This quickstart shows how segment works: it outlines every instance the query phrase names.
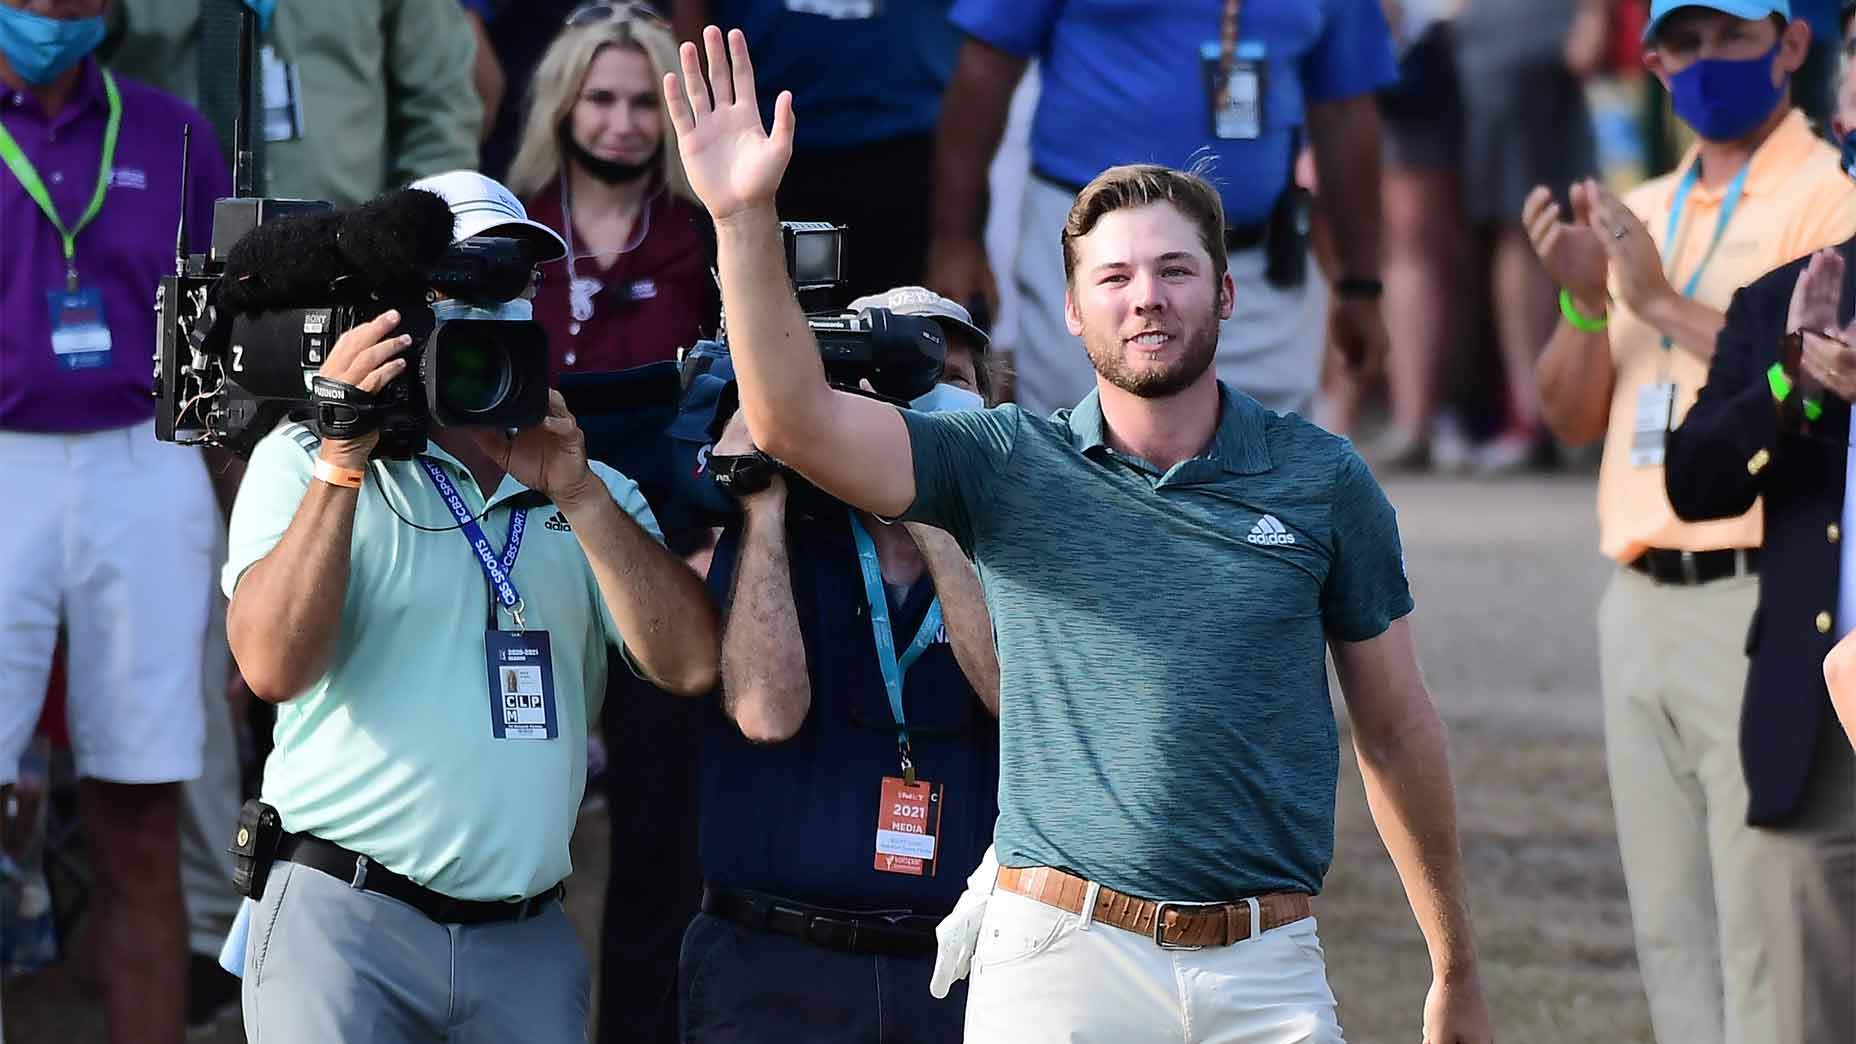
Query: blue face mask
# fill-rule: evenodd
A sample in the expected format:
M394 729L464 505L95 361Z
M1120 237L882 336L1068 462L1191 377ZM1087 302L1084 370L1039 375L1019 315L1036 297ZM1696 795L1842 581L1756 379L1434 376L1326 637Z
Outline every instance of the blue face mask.
M910 402L910 408L918 412L947 412L984 409L984 401L978 394L951 384L942 383L936 385L931 391Z
M1781 43L1775 42L1773 48L1762 57L1742 60L1699 59L1669 78L1673 108L1676 115L1691 126L1701 138L1716 142L1731 142L1746 136L1774 111L1789 77L1784 77L1776 87L1771 81L1771 69Z
M49 83L93 51L104 40L106 29L102 17L72 20L51 19L0 5L0 51L15 72L29 84L36 86Z

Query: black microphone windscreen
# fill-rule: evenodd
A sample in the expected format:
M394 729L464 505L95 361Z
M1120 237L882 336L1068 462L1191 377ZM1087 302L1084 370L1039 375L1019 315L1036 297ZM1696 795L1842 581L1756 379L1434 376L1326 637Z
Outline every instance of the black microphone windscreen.
M234 313L312 306L329 303L331 282L349 271L336 246L341 217L332 211L281 217L258 226L239 240L229 252L219 292L222 305Z
M452 242L454 217L443 197L422 189L401 189L384 194L343 214L337 243L342 256L354 272L371 287L387 298L423 294L431 272Z

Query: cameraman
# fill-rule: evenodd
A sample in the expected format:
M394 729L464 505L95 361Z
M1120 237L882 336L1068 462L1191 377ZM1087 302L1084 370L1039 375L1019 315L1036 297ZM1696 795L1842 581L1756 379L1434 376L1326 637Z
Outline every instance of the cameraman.
M233 517L227 567L228 637L245 676L258 696L280 705L262 796L280 814L283 837L258 899L245 956L244 1015L251 1038L272 1041L584 1040L588 966L559 903L585 777L587 726L599 713L611 643L636 671L664 689L694 695L714 688L718 657L714 612L695 573L661 546L654 518L631 480L586 458L583 434L555 392L545 421L511 436L495 429L435 428L429 448L414 460L370 460L378 436L320 440L299 424L282 425L257 445ZM400 316L393 309L341 335L320 373L374 394L405 371L409 337L393 335ZM507 192L485 191L468 200L447 190L455 216L480 231L492 204L508 226L533 229ZM485 585L490 569L476 549L500 536L482 555L502 559L506 582ZM480 517L481 532L454 533L453 510ZM531 721L511 718L511 699L533 697ZM524 318L526 300L501 307L497 317ZM543 669L519 664L525 649Z
M808 490L800 496L777 471L762 490L739 494L744 517L724 530L709 575L712 592L725 603L721 699L707 712L701 765L703 910L686 931L681 966L684 1041L878 1041L887 1026L907 1025L916 1041L960 1041L965 1007L964 984L951 1003L936 1003L927 992L936 946L934 924L950 911L991 836L996 815L998 666L989 616L972 566L947 532L914 523L892 526ZM953 409L991 404L983 335L963 308L921 288L902 288L851 303L934 318L948 339L948 354L936 398ZM939 791L925 824L937 838L931 863L888 857L882 840L909 774L905 763L919 771L916 796ZM743 414L735 413L714 451L724 457L754 452Z

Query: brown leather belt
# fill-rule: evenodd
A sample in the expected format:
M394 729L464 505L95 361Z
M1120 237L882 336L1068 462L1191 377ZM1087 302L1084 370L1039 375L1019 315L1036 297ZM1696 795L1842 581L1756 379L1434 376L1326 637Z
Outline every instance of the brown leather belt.
M1148 900L1132 897L1103 886L1098 889L1092 920L1151 938L1163 948L1191 948L1229 945L1253 937L1251 901L1197 903ZM1082 914L1089 881L1048 866L1027 868L1000 868L996 887L1072 913ZM1271 930L1312 916L1312 897L1301 893L1274 893L1254 899L1260 924L1256 932Z

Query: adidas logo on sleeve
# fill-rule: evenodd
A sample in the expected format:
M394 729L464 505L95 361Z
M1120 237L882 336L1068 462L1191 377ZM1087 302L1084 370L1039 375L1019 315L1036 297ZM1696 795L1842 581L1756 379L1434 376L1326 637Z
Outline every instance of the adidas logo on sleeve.
M1253 525L1246 539L1254 545L1280 546L1296 544L1296 539L1276 517L1270 514L1265 514Z

